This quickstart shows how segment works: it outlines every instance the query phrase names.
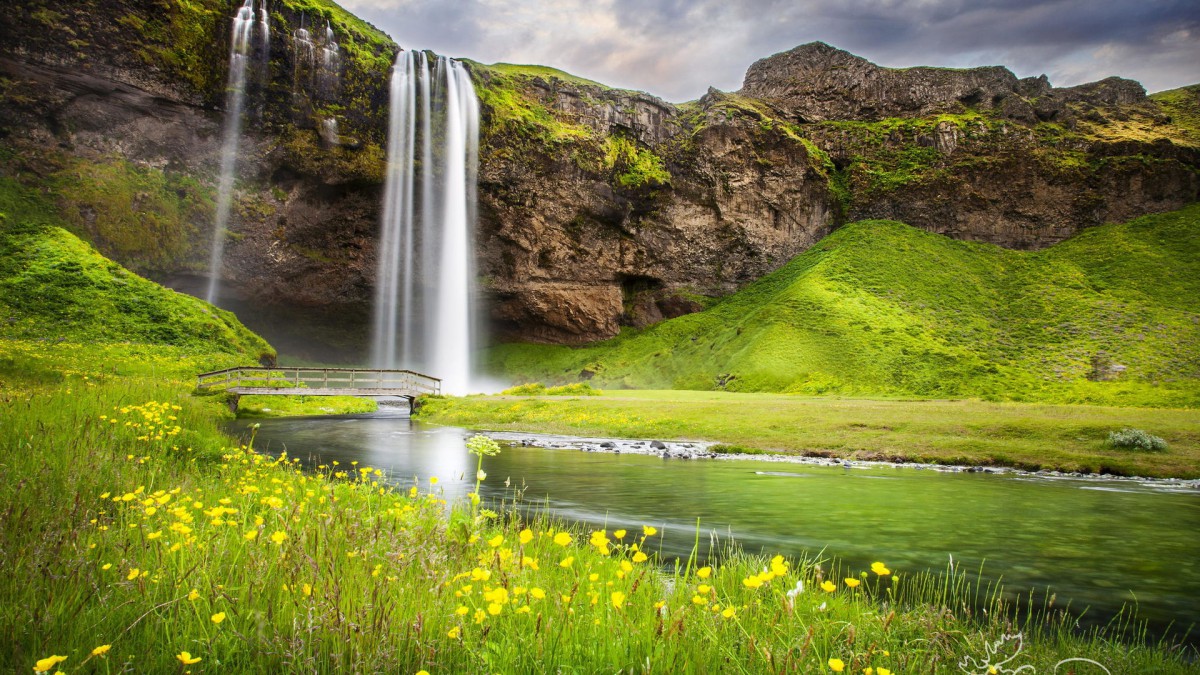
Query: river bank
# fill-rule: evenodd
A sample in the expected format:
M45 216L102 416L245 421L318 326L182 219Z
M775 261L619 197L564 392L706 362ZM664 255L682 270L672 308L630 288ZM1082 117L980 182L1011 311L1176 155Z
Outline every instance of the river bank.
M1200 479L1165 478L1041 470L1030 471L1011 467L979 466L872 460L851 460L832 457L819 457L765 453L746 453L723 450L721 444L710 441L663 441L652 439L593 438L562 435L476 429L476 431L501 442L531 447L601 453L647 455L673 460L751 461L860 469L885 467L951 473L1005 474L1025 477L1078 479L1095 481L1101 483L1134 483L1183 490L1200 490Z
M491 396L423 399L417 418L440 424L506 432L533 432L589 438L679 440L716 444L720 453L988 468L1007 468L1036 472L1195 480L1200 478L1200 412L1187 409L1159 409L987 402L974 400L883 400L717 392L621 390L580 398ZM1166 451L1128 450L1107 445L1108 433L1127 428L1141 429L1167 440Z

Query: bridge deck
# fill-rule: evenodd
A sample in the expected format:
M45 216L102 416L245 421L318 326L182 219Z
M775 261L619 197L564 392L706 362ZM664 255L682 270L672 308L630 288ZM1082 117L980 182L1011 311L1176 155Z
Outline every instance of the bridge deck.
M203 390L221 388L234 396L230 406L236 409L238 396L244 395L347 396L382 397L400 397L412 400L423 394L440 394L442 380L409 370L336 368L268 367L237 367L197 375L197 388Z

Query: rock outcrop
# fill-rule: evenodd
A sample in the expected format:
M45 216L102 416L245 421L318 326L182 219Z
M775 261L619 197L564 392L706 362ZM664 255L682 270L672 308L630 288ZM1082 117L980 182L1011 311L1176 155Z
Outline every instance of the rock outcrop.
M1004 67L890 69L818 42L755 62L736 94L712 90L697 102L675 105L643 93L616 90L546 69L469 63L483 109L477 242L480 281L496 332L503 339L579 344L692 311L777 268L845 222L868 217L895 218L935 232L1017 248L1044 247L1089 226L1184 205L1200 195L1200 137L1181 112L1200 110L1195 94L1149 99L1138 83L1114 78L1070 88L1054 88L1045 77L1019 79ZM77 230L124 264L184 289L205 270L219 153L229 16L225 2L203 0L162 9L89 0L49 13L33 2L0 7L0 149L9 158L0 175L44 187ZM314 323L290 332L320 338L340 354L362 345L372 292L384 163L387 76L396 46L367 25L334 15L305 17L283 0L272 4L272 42L250 87L237 193L222 272L230 303L253 310L246 323L282 344L281 318L307 312ZM343 50L336 77L316 76L297 49L293 33L302 21L329 21Z

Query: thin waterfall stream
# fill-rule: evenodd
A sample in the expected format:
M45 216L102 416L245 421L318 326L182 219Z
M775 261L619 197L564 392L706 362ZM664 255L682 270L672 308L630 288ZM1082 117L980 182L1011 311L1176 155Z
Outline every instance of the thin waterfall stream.
M243 113L248 71L256 25L259 29L262 48L265 55L269 48L269 27L266 0L261 0L260 19L256 21L255 0L245 0L235 16L232 23L226 98L227 103L220 158L220 170L209 264L209 280L205 298L207 302L215 304L218 299L226 233L231 211L237 160L241 138Z

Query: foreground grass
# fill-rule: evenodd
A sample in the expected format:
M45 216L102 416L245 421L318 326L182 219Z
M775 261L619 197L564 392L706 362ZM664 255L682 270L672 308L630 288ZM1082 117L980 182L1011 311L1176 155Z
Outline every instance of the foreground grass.
M1182 410L985 402L969 400L874 400L717 392L627 390L580 398L482 396L424 399L419 415L424 421L475 428L631 438L708 440L741 447L746 451L877 460L1005 466L1162 477L1200 478L1200 417L1192 410ZM1108 446L1107 433L1126 427L1140 428L1167 440L1169 447L1165 452L1129 451Z
M214 400L187 396L190 373L109 375L74 371L54 385L8 373L1 398L0 539L6 570L0 585L0 669L24 672L50 656L67 657L52 668L66 672L183 670L202 671L511 672L611 670L829 672L832 658L854 672L957 672L961 658L985 658L988 644L1020 629L1027 637L1016 662L1048 669L1064 657L1091 658L1117 672L1184 671L1187 654L1160 646L1149 648L1072 632L1068 620L1012 624L993 593L969 587L962 578L940 580L895 570L840 570L823 560L788 561L729 552L717 569L656 565L654 528L620 522L601 532L579 532L539 518L523 522L505 508L497 515L443 502L429 476L405 492L387 488L379 471L366 467L325 467L317 474L302 472L293 461L260 456L222 436L217 425L224 409ZM50 366L54 348L45 347L40 364Z

